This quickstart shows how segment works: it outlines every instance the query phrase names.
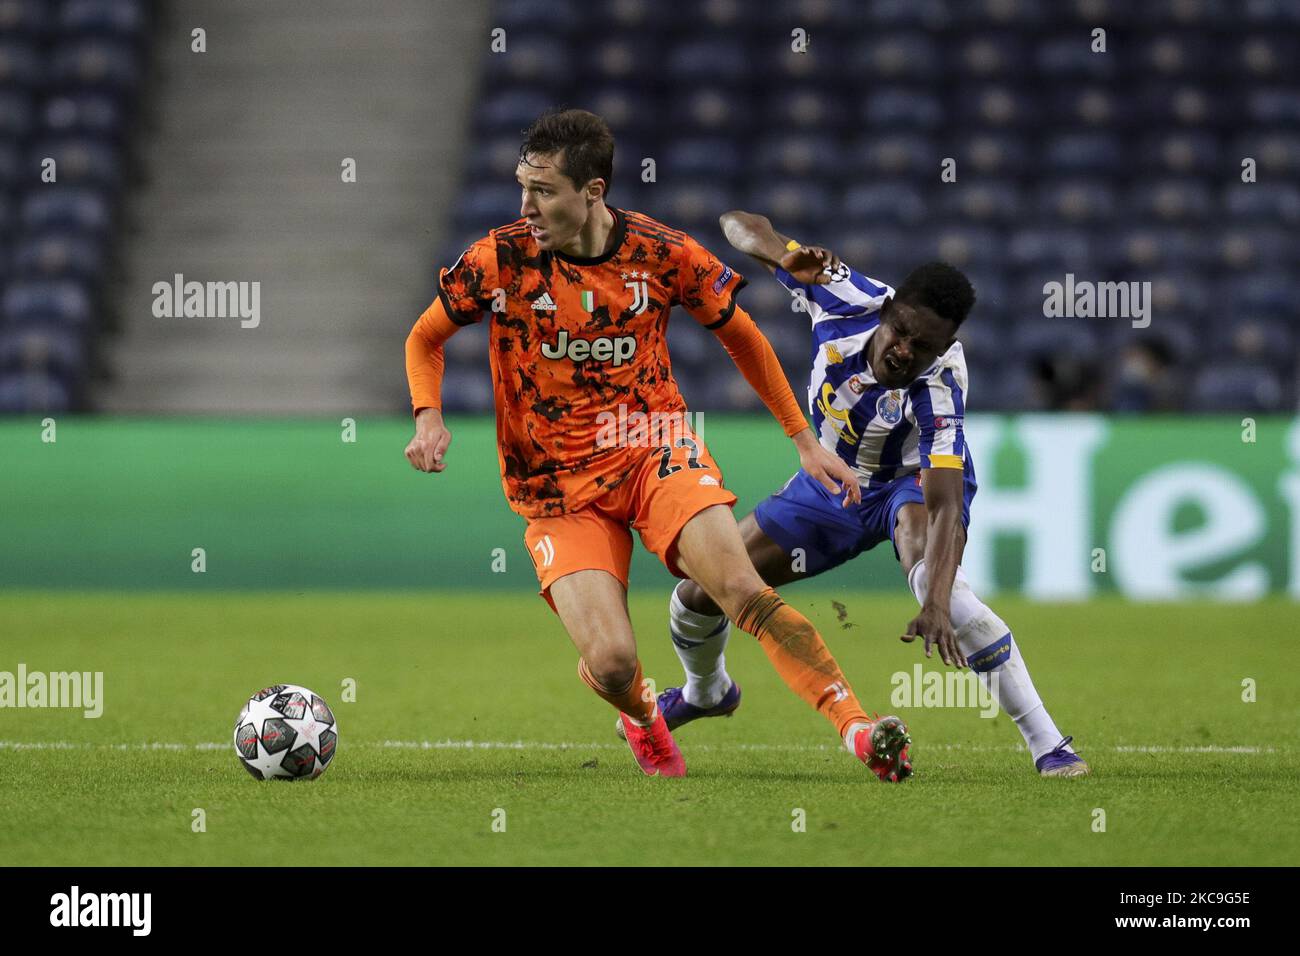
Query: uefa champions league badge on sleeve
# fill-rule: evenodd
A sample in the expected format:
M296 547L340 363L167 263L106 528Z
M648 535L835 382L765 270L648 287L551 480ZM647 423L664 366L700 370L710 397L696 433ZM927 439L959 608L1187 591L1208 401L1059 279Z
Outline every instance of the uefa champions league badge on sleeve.
M876 408L877 414L883 422L891 426L898 424L902 417L902 395L901 390L892 390L887 392L878 399Z

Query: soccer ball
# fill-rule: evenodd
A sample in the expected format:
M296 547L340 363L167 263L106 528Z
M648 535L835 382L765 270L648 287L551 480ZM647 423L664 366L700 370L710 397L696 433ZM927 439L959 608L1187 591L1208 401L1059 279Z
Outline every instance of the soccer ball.
M240 712L234 730L235 749L245 769L258 780L275 779L313 779L321 775L331 763L337 747L337 723L330 708L323 698L298 685L278 684L263 688L251 697Z

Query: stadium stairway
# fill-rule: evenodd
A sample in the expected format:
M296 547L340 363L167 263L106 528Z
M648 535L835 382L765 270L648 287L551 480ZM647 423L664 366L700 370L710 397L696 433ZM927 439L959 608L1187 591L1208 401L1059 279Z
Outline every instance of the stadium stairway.
M379 7L342 0L211 3L182 0L171 5L158 42L160 85L150 93L155 121L141 146L146 183L135 190L129 219L139 224L125 251L127 275L115 302L123 332L107 345L107 364L115 378L103 386L99 408L120 413L291 413L348 414L395 410L405 398L403 343L411 325L432 296L435 247L459 180L459 158L488 30L485 6L444 0L388 0ZM239 317L156 317L154 283L172 283L176 273L198 282L260 282L260 313L256 327L242 327ZM206 53L191 52L191 32L206 30ZM344 158L356 160L356 183L343 183Z

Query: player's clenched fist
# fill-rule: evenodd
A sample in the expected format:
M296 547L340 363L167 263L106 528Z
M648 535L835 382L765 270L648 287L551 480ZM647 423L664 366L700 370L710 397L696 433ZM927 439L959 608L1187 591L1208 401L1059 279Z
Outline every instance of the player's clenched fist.
M405 456L415 469L426 472L442 472L446 466L444 459L445 453L451 441L451 433L444 425L440 411L433 409L421 409L416 420L416 434L405 449Z
M804 283L827 284L837 279L847 277L848 271L839 258L831 250L818 246L799 246L787 251L780 260L780 265L798 281Z

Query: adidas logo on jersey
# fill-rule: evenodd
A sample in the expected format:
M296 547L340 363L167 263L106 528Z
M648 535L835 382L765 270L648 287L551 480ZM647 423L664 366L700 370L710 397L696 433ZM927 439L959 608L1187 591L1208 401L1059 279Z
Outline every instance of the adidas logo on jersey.
M718 486L719 484L718 480L711 475L706 475L700 477L698 484L702 486Z
M544 291L541 296L532 303L531 309L541 311L554 311L558 308L548 293Z

